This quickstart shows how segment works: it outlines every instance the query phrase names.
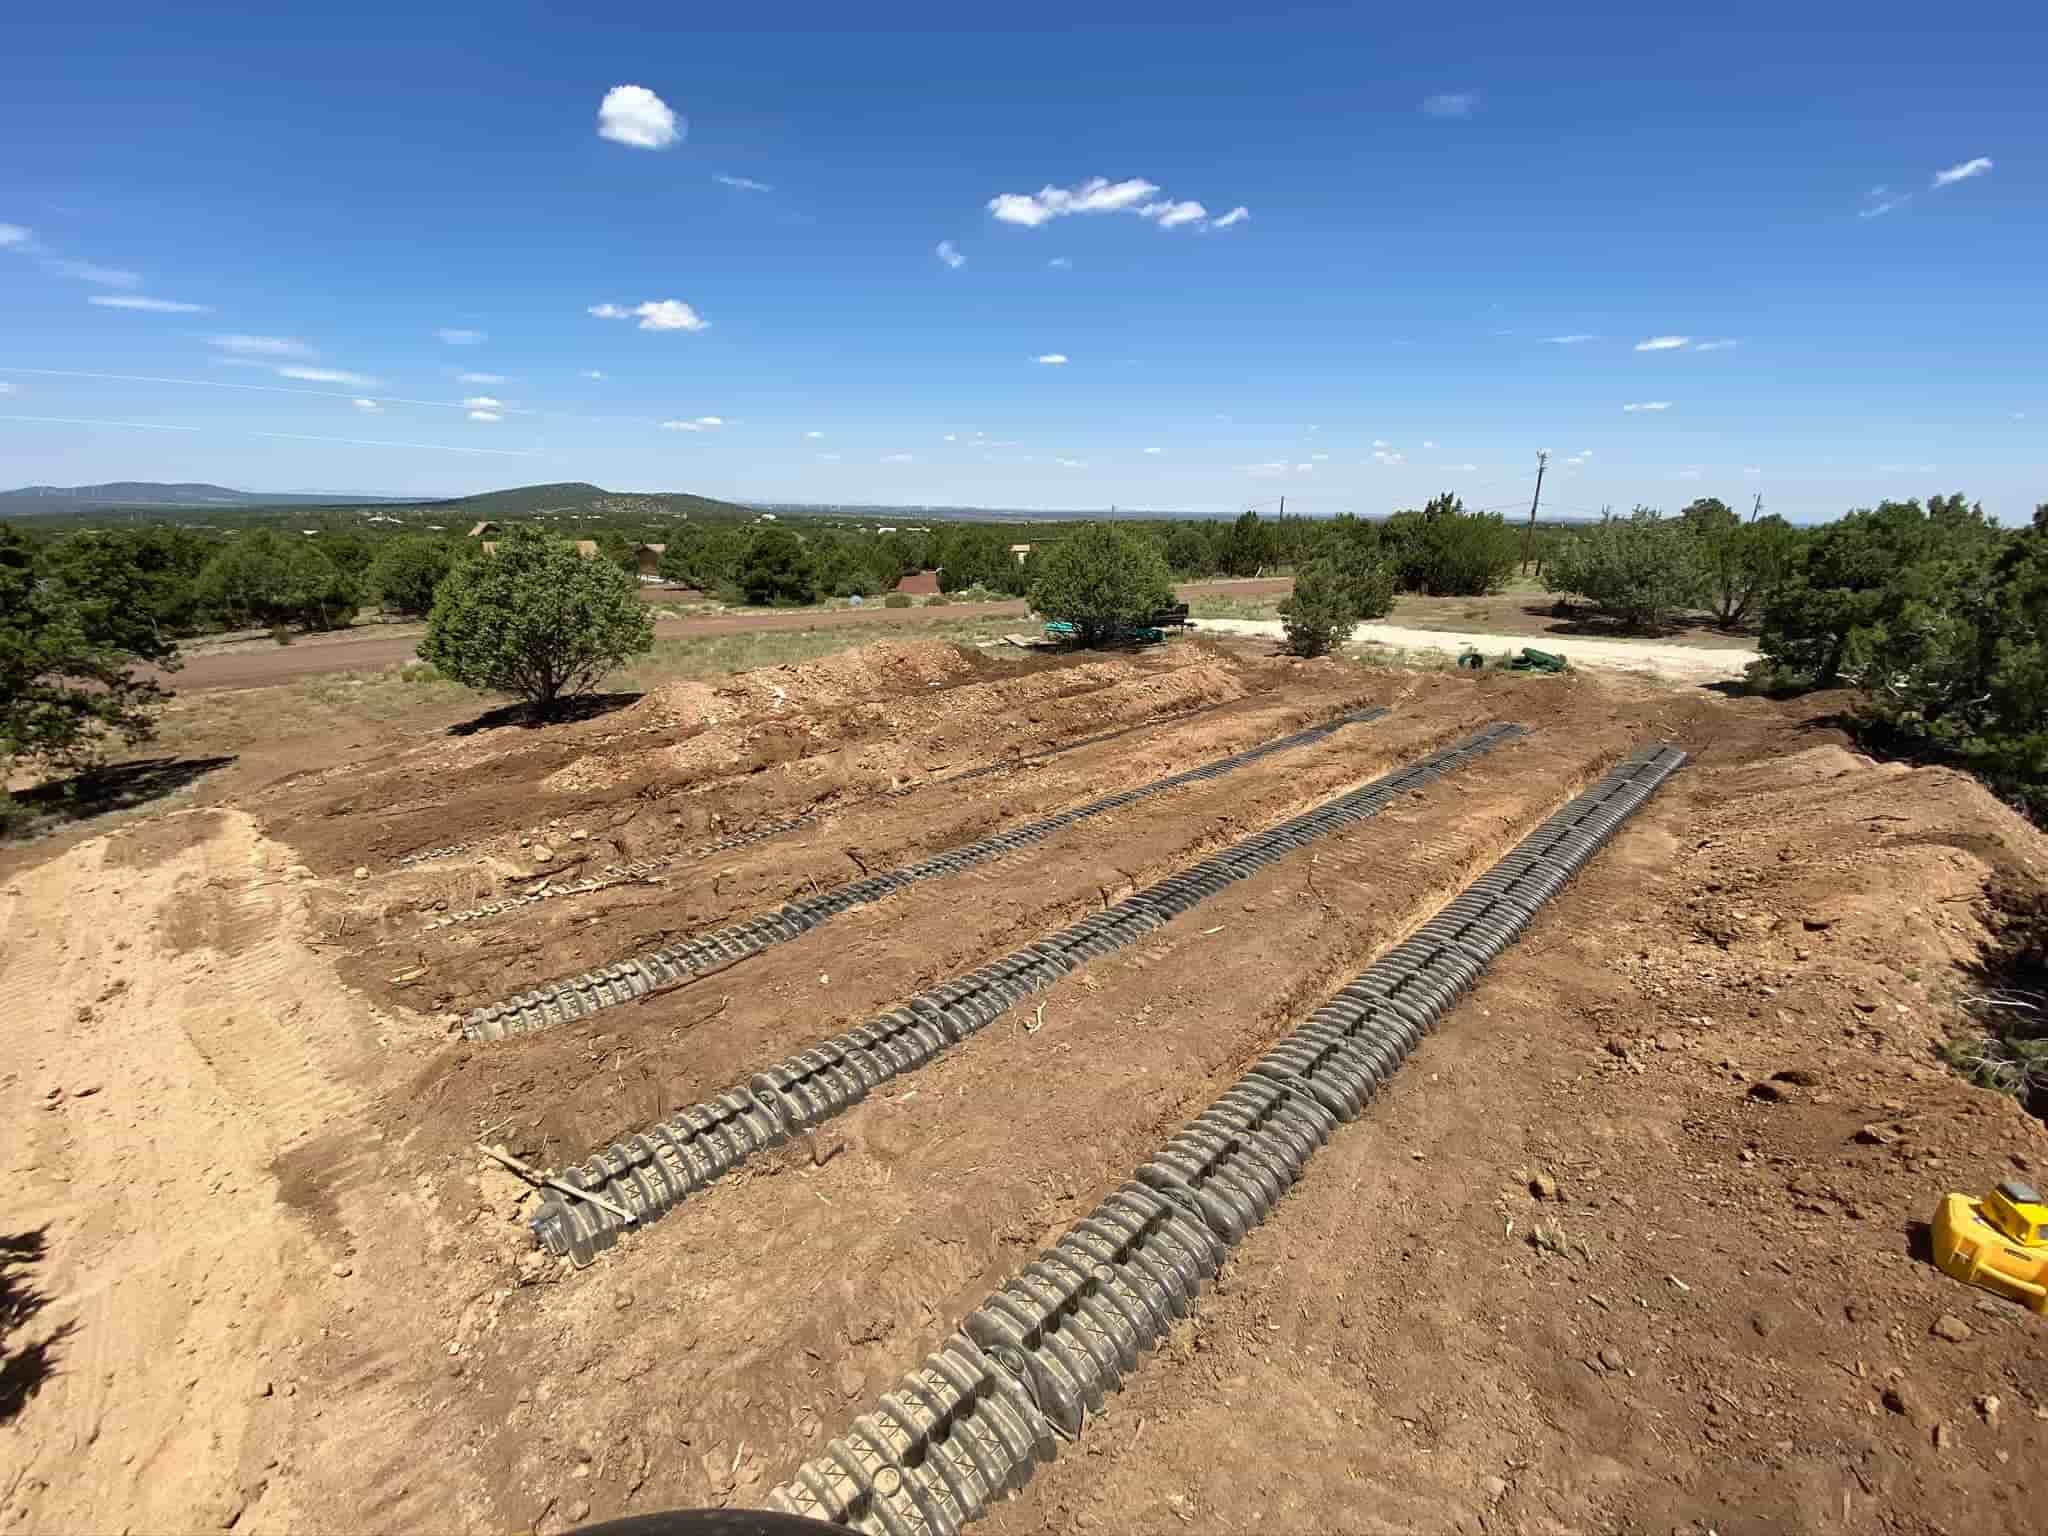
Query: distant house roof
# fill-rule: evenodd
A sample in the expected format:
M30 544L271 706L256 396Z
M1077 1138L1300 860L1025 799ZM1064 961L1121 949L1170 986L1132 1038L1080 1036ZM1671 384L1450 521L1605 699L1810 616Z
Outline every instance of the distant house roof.
M666 552L667 543L643 543L637 546L638 551L651 552L658 556Z
M938 571L934 570L926 570L903 577L894 590L907 595L918 596L936 595L940 592Z
M472 526L466 537L479 538L487 534L494 534L502 531L499 524L493 521L479 521Z

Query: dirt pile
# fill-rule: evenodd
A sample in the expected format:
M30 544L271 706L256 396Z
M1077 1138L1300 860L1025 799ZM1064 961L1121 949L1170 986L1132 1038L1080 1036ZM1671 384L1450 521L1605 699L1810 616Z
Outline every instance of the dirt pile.
M702 726L770 712L828 709L962 681L974 673L975 661L957 645L937 640L888 640L833 654L816 660L743 672L715 685L689 679L655 689L631 708L620 723L629 729L644 726Z

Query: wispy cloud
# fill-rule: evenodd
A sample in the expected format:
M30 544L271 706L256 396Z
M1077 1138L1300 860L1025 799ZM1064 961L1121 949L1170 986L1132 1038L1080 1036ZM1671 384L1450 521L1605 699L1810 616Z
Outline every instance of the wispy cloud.
M480 344L486 339L486 334L480 330L456 327L443 327L435 331L440 340L450 345L464 346Z
M1761 466L1742 466L1742 473L1746 476L1760 476L1762 472Z
M128 289L139 287L143 281L142 275L132 271L72 260L52 259L44 263L45 268L53 274L101 286Z
M352 401L353 406L359 411L369 414L381 413L383 406L374 399L358 397Z
M8 223L0 223L0 249L27 246L33 243L33 233L26 227Z
M616 320L629 318L632 312L625 307L614 303L606 302L588 306L586 312L593 317L609 320Z
M914 456L908 453L896 453L883 456L879 462L886 464L906 464L914 462Z
M360 388L375 387L380 380L359 373L331 368L288 365L275 369L279 377L307 382L338 384Z
M1577 345L1593 341L1599 338L1593 334L1589 333L1570 333L1543 338L1547 344L1564 345Z
M502 384L506 382L506 375L486 372L465 372L458 375L458 382L471 384L490 385Z
M1625 413L1656 412L1662 412L1668 410L1673 402L1664 401L1628 402L1622 408Z
M227 353L242 357L259 358L309 358L315 355L314 349L304 342L294 338L241 334L226 334L209 338L210 345Z
M1038 355L1035 359L1038 364L1055 366L1068 364L1070 358L1065 354L1056 352Z
M1653 352L1683 349L1689 345L1690 337L1680 335L1665 335L1648 338L1635 344L1634 350L1638 352Z
M1310 456L1311 460L1317 462L1326 462L1331 456L1326 453L1315 453Z
M1287 474L1289 470L1288 462L1276 460L1233 466L1239 472L1259 477L1268 477Z
M1051 258L1047 264L1049 268L1057 270L1072 270L1073 264L1072 260L1067 257L1062 256Z
M697 332L707 329L708 323L687 302L671 299L644 302L635 307L632 313L639 318L639 329L653 331L674 331Z
M1708 352L1731 349L1737 347L1739 343L1736 339L1724 338L1699 342L1694 349L1699 352Z
M473 411L478 410L491 411L503 409L503 402L493 397L480 395L465 398L462 402L464 407Z
M1887 463L1876 466L1878 472L1888 474L1904 474L1908 473L1921 474L1935 473L1939 466L1933 463Z
M487 409L472 409L467 414L467 420L485 423L495 423L502 420L502 415Z
M1250 218L1248 210L1244 205L1237 205L1228 212L1211 222L1209 227L1216 230L1228 229L1244 222Z
M1704 473L1704 467L1699 465L1688 465L1677 471L1677 477L1682 479L1695 480L1702 478Z
M1477 471L1477 465L1473 463L1440 465L1441 472L1460 473L1472 473Z
M1401 453L1382 446L1376 445L1372 455L1372 462L1385 466L1397 466L1405 463L1405 456Z
M1995 164L1989 157L1977 157L1939 171L1933 177L1931 187L1937 189L1989 173Z
M1434 94L1425 98L1419 108L1425 115L1442 119L1459 119L1471 116L1476 110L1480 102L1480 94L1475 91L1461 91Z
M1158 456L1162 455L1164 451L1162 447L1156 446L1148 446L1142 450L1144 454L1151 456Z
M1038 227L1054 219L1071 215L1126 212L1155 221L1163 228L1192 227L1228 227L1249 218L1248 210L1238 206L1211 226L1204 205L1194 200L1159 199L1160 186L1140 177L1116 182L1097 176L1069 189L1048 185L1035 194L1004 193L990 199L985 207L999 221L1026 227Z
M665 421L660 424L663 430L690 432L695 433L716 430L726 425L723 418L711 415L690 419L677 419Z
M587 369L581 371L580 377L595 381L603 381L608 377L603 371L595 369Z
M1061 467L1073 469L1082 469L1087 467L1087 462L1069 458L1061 457L1055 459L1055 463Z
M819 460L827 462L840 462L844 456L837 452L822 452L817 455Z
M966 264L966 259L951 240L941 240L936 247L936 255L948 268L957 269Z
M774 191L774 187L770 184L747 177L716 172L713 177L714 182L736 189L754 192L767 193Z
M1911 194L1902 194L1894 196L1885 196L1886 188L1879 187L1874 189L1870 195L1873 200L1859 210L1858 217L1862 219L1870 219L1882 216L1898 209L1911 201Z
M666 149L681 141L687 131L687 125L654 91L636 84L614 86L603 96L598 113L599 137L632 147L651 150Z
M93 295L88 298L89 303L100 307L156 313L203 313L210 311L210 306L194 303L137 295Z
M807 430L804 435L807 440L822 440L826 435L823 431L817 430Z

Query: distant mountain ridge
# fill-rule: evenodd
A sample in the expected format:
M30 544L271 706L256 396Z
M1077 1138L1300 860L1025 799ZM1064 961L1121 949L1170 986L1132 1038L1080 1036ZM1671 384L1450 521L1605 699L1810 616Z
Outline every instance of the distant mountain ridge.
M0 492L0 518L91 514L95 510L160 509L192 512L309 507L429 508L479 519L509 519L556 514L608 514L655 517L685 515L751 516L751 508L686 493L615 493L586 482L568 482L516 487L455 498L415 498L372 495L249 492L207 483L115 482L73 487L38 485Z
M403 498L295 493L252 493L207 483L115 482L71 487L38 485L0 492L0 517L87 511L100 506L151 506L201 508L384 503Z

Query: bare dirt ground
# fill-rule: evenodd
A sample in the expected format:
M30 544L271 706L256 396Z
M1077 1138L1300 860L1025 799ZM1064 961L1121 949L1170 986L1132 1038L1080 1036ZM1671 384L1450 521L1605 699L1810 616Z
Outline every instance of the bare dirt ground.
M568 727L339 734L191 803L22 851L0 884L0 1139L12 1188L7 1231L40 1231L53 1369L0 1432L0 1530L528 1530L671 1507L754 1504L1313 1006L1628 749L1673 740L1696 757L1554 903L1237 1252L1212 1296L989 1530L2022 1531L2048 1498L2048 1352L2041 1320L1941 1277L1918 1252L1937 1195L2048 1171L2048 1131L2009 1101L1956 1080L1934 1055L1977 977L1991 878L2048 879L2048 841L1958 774L1875 765L1848 752L1823 700L1781 704L1625 680L1476 676L1263 660L1195 645L1110 661L1008 663L909 638L715 684L685 682ZM480 1136L550 1166L1492 719L1530 732L1368 822L1302 850L1046 993L1041 1024L1005 1020L790 1148L754 1160L580 1273L542 1258L521 1223L531 1192L474 1150ZM1075 827L1002 861L914 886L693 986L500 1044L465 1044L449 1030L463 1008L1366 705L1392 715ZM666 860L660 877L435 928L449 913L628 859ZM699 859L691 848L803 814L810 826ZM971 779L958 774L1130 726L1130 734Z

